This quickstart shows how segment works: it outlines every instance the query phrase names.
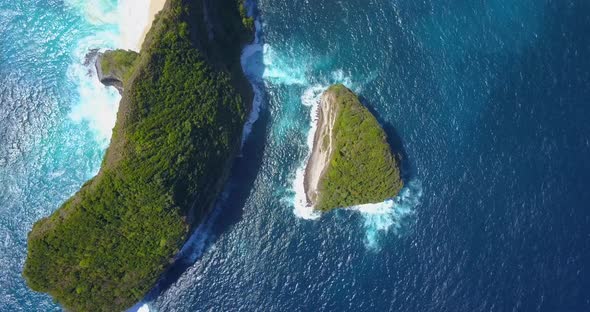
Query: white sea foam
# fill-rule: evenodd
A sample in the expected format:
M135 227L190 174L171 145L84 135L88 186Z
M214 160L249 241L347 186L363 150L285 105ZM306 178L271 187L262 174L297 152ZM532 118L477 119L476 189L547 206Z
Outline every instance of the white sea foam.
M92 1L80 0L66 0L67 4L79 10L80 14L85 17L86 21L97 30L94 34L80 40L73 52L74 60L68 70L68 79L76 84L79 97L68 116L76 123L86 123L101 147L106 148L110 139L116 118L120 96L115 88L103 86L98 80L94 64L85 64L86 55L92 49L112 49L116 48L131 49L136 49L142 36L144 28L149 20L149 0L123 0L119 1L105 0Z
M116 24L118 16L117 15L117 9L118 3L114 1L106 0L86 1L88 0L65 0L65 3L69 6L77 9L85 18L90 24L95 25Z
M120 0L117 12L118 17L117 21L121 36L118 48L133 50L139 52L145 29L147 25L151 20L150 11L150 0Z
M139 312L150 312L149 306L146 305L148 304L145 304L139 308L138 311Z
M255 21L255 39L253 43L247 46L242 50L241 59L241 65L243 70L253 87L255 95L252 109L243 131L242 146L245 142L252 129L253 124L257 121L263 100L263 95L261 70L262 66L259 61L262 57L262 49L261 26L258 17ZM186 263L193 263L202 255L211 239L211 230L228 198L232 188L231 180L229 181L215 204L213 210L207 217L206 221L201 223L184 245L176 257L176 259ZM250 17L252 16L254 2L246 1Z
M357 84L353 83L352 79L341 69L339 69L331 73L332 79L335 83L341 83L348 87L349 88L354 89L355 93L360 93L362 90L361 86Z
M117 37L113 47L124 49L128 49L138 51L143 35L145 28L150 20L150 0L121 0L117 1L107 0L98 0L94 1L80 0L66 0L66 3L72 7L77 8L89 23L96 26L112 25L117 27Z
M181 250L176 256L176 260L184 263L191 264L201 257L212 238L211 235L211 231L214 224L222 210L223 206L228 198L230 191L230 185L228 184L217 201L213 210L207 217L205 221L200 224L183 246Z
M156 312L157 310L148 303L141 301L143 302L140 302L135 305L127 310L126 312Z
M414 214L415 209L420 203L423 192L421 182L415 180L409 182L402 190L398 196L393 199L380 203L361 205L348 208L348 210L360 212L364 220L365 236L365 243L368 248L375 250L380 248L379 242L381 236L386 234L391 231L395 234L399 234L406 220Z
M143 304L137 311L138 312L154 312L154 310L150 309L150 306L146 303L147 304Z
M347 210L360 213L363 217L365 230L365 242L368 248L378 250L380 236L390 232L399 233L404 223L414 212L414 208L419 204L422 193L421 182L411 180L396 198L380 203L369 204L346 208ZM362 85L356 84L344 70L337 70L331 73L329 83L309 85L301 96L301 104L309 108L310 118L310 125L306 140L307 154L304 160L296 171L292 186L294 191L293 204L293 212L299 219L314 220L320 218L321 214L313 209L308 203L305 193L304 182L305 169L313 148L314 139L317 123L319 104L323 93L332 83L342 83L358 93L362 90ZM302 69L291 71L294 77L285 77L289 70L274 69L272 75L263 75L273 83L292 84L308 84L305 80L300 77ZM279 55L269 48L264 51L265 60L269 56L275 59L267 63L273 65L285 63L276 59ZM266 54L270 51L270 55Z
M293 210L295 215L300 218L310 220L318 219L322 216L318 211L314 210L313 206L309 205L306 197L304 183L305 169L313 148L314 137L317 126L317 120L319 104L322 93L329 87L326 85L321 85L317 84L306 89L301 97L301 103L306 106L310 107L310 129L308 132L306 143L307 143L308 152L305 159L301 165L297 170L293 184L294 194Z
M304 185L304 181L305 167L301 167L297 169L295 178L293 182L293 187L295 195L293 201L293 213L299 218L309 220L313 220L318 219L322 216L318 211L314 210L313 206L308 204L305 192Z
M263 44L263 55L264 69L263 78L267 81L277 84L290 85L300 85L304 86L308 84L308 80L306 76L307 66L307 62L289 57L284 57L277 52L273 47L268 44Z
M306 143L308 152L303 162L296 171L295 178L292 185L295 194L293 200L294 214L298 217L304 219L312 220L320 218L321 214L314 210L313 206L308 204L305 192L304 181L305 170L313 148L314 138L317 127L319 104L323 93L332 83L342 83L351 88L357 90L361 89L354 84L350 78L346 76L341 69L332 73L332 82L329 84L318 84L312 85L305 89L301 97L301 103L305 106L310 108L310 128L307 134Z
M264 64L262 63L263 53L263 45L260 31L261 27L259 20L255 20L255 38L254 42L243 49L241 56L241 65L243 70L251 84L254 92L254 96L251 111L243 129L242 140L242 148L245 143L252 130L253 125L258 120L264 101L263 94L263 84L262 73L264 69ZM252 9L249 10L251 13Z
M94 134L97 141L101 146L106 147L110 139L112 130L115 124L119 100L120 96L114 88L107 88L103 85L99 81L94 68L87 68L83 63L85 55L78 55L78 61L71 65L68 71L68 79L77 83L79 98L78 103L73 106L69 115L72 120L76 122L85 122Z

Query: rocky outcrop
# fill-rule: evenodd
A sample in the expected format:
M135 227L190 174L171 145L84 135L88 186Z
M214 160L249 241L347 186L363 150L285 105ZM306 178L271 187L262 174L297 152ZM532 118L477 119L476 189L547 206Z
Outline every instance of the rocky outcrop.
M123 92L111 141L98 174L82 186L80 190L51 215L36 222L28 236L28 253L23 272L27 284L35 291L48 293L68 311L124 311L142 298L170 266L193 230L203 221L214 206L241 145L243 127L252 104L252 89L241 69L240 62L241 49L251 32L242 25L238 4L235 0L218 0L209 4L208 9L211 19L223 22L212 41L207 35L201 1L169 0L153 24L143 44L141 54L119 50L105 52L95 64L101 81L120 88Z
M104 56L105 55L101 53L96 57L95 66L96 70L99 81L106 86L111 86L116 88L121 95L123 94L123 82L121 77L117 77L113 75L110 73L105 75L102 70L101 67L101 62Z
M107 51L103 53L97 53L95 59L95 66L98 78L103 85L115 87L122 96L124 89L124 83L132 72L134 63L139 56L139 54L133 51L119 50L113 50L111 51Z

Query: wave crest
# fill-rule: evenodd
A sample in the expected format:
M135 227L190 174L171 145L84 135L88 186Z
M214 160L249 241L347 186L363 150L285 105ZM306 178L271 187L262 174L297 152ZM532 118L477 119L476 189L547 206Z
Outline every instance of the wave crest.
M146 26L150 19L150 0L123 0L119 1L105 0L92 1L66 0L66 4L78 10L91 28L92 34L80 40L73 51L74 59L68 70L68 80L74 83L77 90L78 98L69 115L70 119L76 123L85 123L101 147L106 148L110 140L113 128L115 124L119 101L121 97L113 87L106 87L99 82L93 60L88 63L87 54L93 50L117 49L116 48L137 50L143 35Z
M376 250L380 249L380 238L391 231L396 235L400 235L406 223L415 212L415 208L420 204L423 193L422 184L419 180L412 180L402 190L399 195L392 199L381 203L361 205L348 208L348 210L359 212L364 220L363 224L365 229L365 244L369 249Z

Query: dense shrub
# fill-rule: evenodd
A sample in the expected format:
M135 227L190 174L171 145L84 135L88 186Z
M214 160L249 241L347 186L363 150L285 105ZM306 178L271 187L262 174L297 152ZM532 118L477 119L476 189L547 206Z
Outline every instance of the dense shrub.
M75 311L122 311L142 298L172 261L193 226L202 220L217 196L239 145L243 123L251 100L239 68L240 41L233 40L231 46L207 41L198 31L202 22L200 8L195 2L172 0L158 18L138 59L131 61L130 54L121 54L113 59L132 65L134 69L126 83L112 140L99 174L87 183L55 213L35 224L28 238L28 255L23 274L32 289L48 293L67 309ZM243 32L238 7L234 5L233 13L225 13L229 25L238 25L242 28L228 29L232 33ZM214 52L223 48L224 56L213 63L203 51ZM235 0L219 0L219 6Z

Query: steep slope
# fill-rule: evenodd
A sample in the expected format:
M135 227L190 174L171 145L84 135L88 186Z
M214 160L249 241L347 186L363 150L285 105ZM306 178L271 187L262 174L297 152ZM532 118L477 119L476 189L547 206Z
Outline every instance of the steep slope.
M107 51L103 53L97 53L95 66L99 80L105 85L115 87L122 95L124 81L128 80L133 71L133 66L139 54L130 50L116 50L112 51Z
M317 129L314 138L314 146L306 168L304 183L308 202L320 211L327 211L337 208L384 201L397 195L403 186L398 166L387 142L385 133L375 118L360 102L357 96L343 85L339 84L330 87L323 95L320 103Z
M99 174L87 183L54 214L37 222L28 236L28 255L23 274L33 290L49 293L66 309L76 311L122 311L142 298L169 265L191 231L210 210L224 182L239 147L242 129L252 98L250 86L241 71L239 59L241 47L252 35L244 25L237 0L197 1L169 0L148 34L140 55L133 63L133 71L124 83L124 91L110 145L107 151Z

